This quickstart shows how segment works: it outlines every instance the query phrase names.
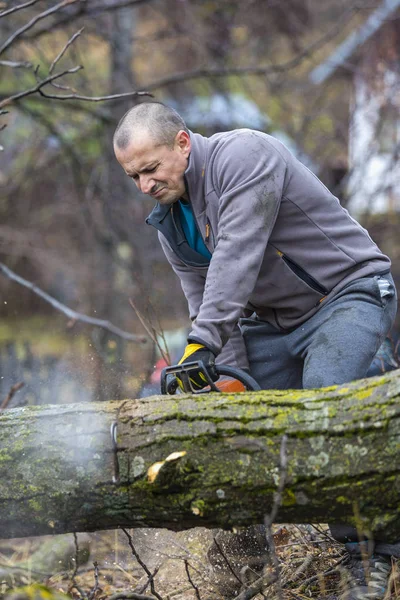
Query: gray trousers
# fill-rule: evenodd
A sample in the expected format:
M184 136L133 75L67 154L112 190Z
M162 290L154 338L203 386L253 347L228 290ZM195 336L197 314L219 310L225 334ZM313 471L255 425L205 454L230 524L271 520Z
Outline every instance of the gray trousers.
M379 347L393 325L397 309L397 297L393 280L390 274L380 276L368 277L355 280L338 293L333 299L322 305L318 312L307 321L293 330L285 331L279 330L273 326L256 318L241 319L241 328L246 346L251 375L256 379L263 389L307 389L342 384L364 377ZM380 280L390 282L385 288L383 298L380 287Z
M393 325L397 309L397 296L393 280L390 274L368 277L355 280L348 285L334 298L321 306L318 312L303 324L290 331L281 331L271 325L256 318L242 319L241 328L247 350L251 374L264 389L307 389L342 384L364 377L379 347ZM337 524L330 526L332 535L339 541L344 542L353 555L360 551L356 529L349 526ZM376 551L400 557L400 544L385 544L383 539L380 544L376 542Z

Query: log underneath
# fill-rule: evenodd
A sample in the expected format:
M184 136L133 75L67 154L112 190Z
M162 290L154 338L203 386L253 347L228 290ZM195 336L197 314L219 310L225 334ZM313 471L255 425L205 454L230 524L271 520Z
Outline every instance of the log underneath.
M2 538L126 527L165 527L177 530L198 526L227 528L261 522L271 509L280 474L280 448L283 434L287 434L287 474L283 500L278 513L278 522L355 522L361 518L364 529L390 541L400 538L400 371L395 371L384 376L321 390L247 392L235 395L215 394L196 396L158 396L137 400L10 409L0 415L0 532ZM110 432L113 422L117 424L114 444Z

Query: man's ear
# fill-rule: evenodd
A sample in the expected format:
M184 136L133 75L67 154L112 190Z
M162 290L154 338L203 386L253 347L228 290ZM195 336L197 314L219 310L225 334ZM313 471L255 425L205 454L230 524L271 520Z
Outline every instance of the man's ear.
M186 131L182 130L180 130L177 134L175 140L175 147L179 149L185 157L188 157L190 153L191 149L191 143L190 136Z

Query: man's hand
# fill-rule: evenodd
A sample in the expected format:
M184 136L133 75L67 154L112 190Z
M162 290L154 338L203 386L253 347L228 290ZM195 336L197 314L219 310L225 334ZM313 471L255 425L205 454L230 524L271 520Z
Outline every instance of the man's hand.
M215 368L215 356L211 351L201 344L195 343L189 343L186 347L183 355L178 364L179 365L195 361L202 361L212 381L215 381L219 378ZM190 381L194 389L198 390L202 389L208 385L208 383L204 375L200 371L192 370L190 377ZM178 383L183 390L183 384L177 376Z

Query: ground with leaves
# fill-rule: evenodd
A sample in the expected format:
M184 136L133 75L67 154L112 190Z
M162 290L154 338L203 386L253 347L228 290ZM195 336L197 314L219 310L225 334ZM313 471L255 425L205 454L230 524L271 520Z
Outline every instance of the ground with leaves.
M250 596L251 577L247 584L241 586L238 582L245 571L239 570L237 560L222 549L221 561L225 566L217 577L207 558L207 552L217 532L200 528L178 533L165 530L139 530L99 532L77 536L79 554L73 535L9 540L0 542L0 598L6 597L22 586L31 586L16 596L19 600L38 598L51 600L47 589L31 587L33 582L43 583L55 593L65 593L78 600L98 600L147 597L165 600L219 600L225 597L220 590L221 582L231 590L232 597L250 597L290 600L309 598L335 600L340 592L346 560L343 547L332 540L325 526L288 526L274 526L274 539L280 570L280 580L272 585L266 583L262 593ZM390 599L400 598L400 577L397 563L393 563ZM56 540L64 543L63 548L48 555L48 543ZM49 569L44 568L43 561L47 562ZM273 577L266 576L267 583Z

